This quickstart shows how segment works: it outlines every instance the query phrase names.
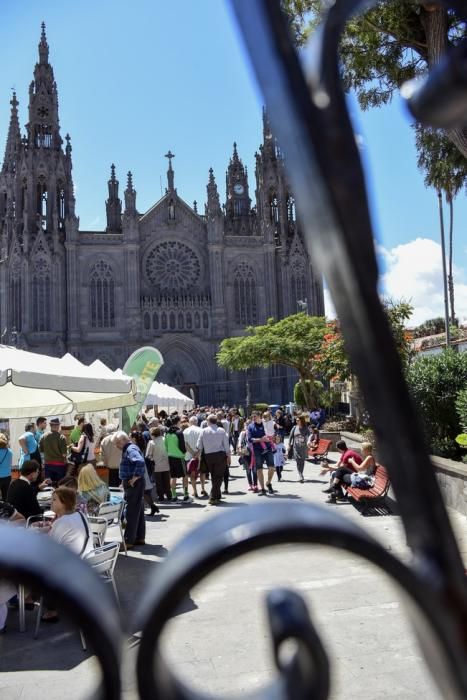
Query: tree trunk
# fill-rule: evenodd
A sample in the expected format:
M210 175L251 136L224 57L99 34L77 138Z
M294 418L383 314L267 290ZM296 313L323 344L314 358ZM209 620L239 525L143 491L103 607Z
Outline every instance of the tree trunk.
M450 216L449 235L449 252L448 275L448 287L451 318L451 324L454 325L455 323L454 291L453 274L453 220L453 197L448 195L449 212Z
M301 383L303 397L306 405L305 406L306 410L311 408L311 390L309 391L307 386L306 379L304 376L300 375L300 385Z
M446 346L448 349L450 345L450 330L449 317L448 294L446 267L445 237L444 228L444 221L442 197L441 191L439 189L437 194L438 198L440 225L441 248L442 252L442 264L443 284L444 296L445 318Z
M445 54L448 48L448 17L447 10L436 4L425 3L421 8L420 13L420 19L425 32L427 48L427 55L428 65L430 68L440 61L441 57ZM458 128L446 131L447 136L462 154L467 158L467 129Z
M351 380L351 384L352 388L350 394L352 400L353 416L356 422L356 430L359 431L362 425L363 420L364 406L364 402L362 393L360 388L360 384L356 375L352 375Z

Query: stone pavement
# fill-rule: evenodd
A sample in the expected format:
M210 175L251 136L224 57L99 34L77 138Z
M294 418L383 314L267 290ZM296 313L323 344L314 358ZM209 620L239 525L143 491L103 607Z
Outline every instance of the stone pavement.
M278 585L293 587L305 597L332 663L332 698L359 698L363 700L423 698L429 700L441 697L435 688L404 615L398 592L382 573L353 555L329 548L289 545L250 555L224 567L195 588L181 611L168 626L164 641L164 651L181 678L209 696L219 694L238 696L269 683L275 674L265 616L264 596L267 591ZM224 508L245 506L258 501L286 500L292 509L297 501L324 503L326 479L319 476L320 467L309 462L305 469L306 483L297 483L294 462L289 462L275 496L262 497L248 492L243 470L238 467L231 470L230 494L217 509L200 500L191 504L162 508L162 515L148 518L147 545L119 556L116 573L124 620L126 653L123 672L125 700L135 700L133 669L138 646L138 634L133 617L139 601L139 594L178 540L207 518L217 517ZM42 625L38 641L32 639L33 613L27 613L28 629L23 635L18 632L17 613L10 613L7 634L0 637L0 699L5 700L72 700L86 698L95 687L99 672L96 660L81 649L77 630L63 622L49 627ZM366 529L388 549L406 561L410 557L398 515L363 517L350 503L324 506L334 508ZM467 553L467 530L464 517L451 512L463 555Z

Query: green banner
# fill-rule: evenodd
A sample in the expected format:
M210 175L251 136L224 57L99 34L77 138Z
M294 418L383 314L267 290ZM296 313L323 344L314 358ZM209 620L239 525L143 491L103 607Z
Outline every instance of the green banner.
M158 372L164 361L160 352L156 349L152 347L147 346L138 349L128 358L123 368L123 374L133 377L136 383L137 391L135 397L137 404L122 409L122 428L125 432L129 433L142 407L153 382Z

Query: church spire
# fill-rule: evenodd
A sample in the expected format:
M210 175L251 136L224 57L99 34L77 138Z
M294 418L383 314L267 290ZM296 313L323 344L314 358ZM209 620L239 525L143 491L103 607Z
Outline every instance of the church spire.
M49 48L46 37L46 31L45 33L46 26L44 22L42 22L41 27L41 36L40 41L38 46L39 52L39 63L43 65L48 64L49 52Z
M106 203L107 225L106 230L109 232L117 232L121 231L121 224L122 204L118 195L119 183L115 175L115 166L112 162L111 169L111 175L108 184L109 197Z
M132 174L130 170L127 175L127 187L124 193L125 201L125 215L131 216L136 214L136 192L133 186Z
M41 38L39 44L39 62L35 64L34 77L29 89L29 121L26 126L28 134L28 143L31 148L45 148L53 150L60 150L62 143L59 127L57 86L54 77L53 69L49 62L49 48L46 37L44 23L42 23Z
M174 172L172 168L172 160L175 156L176 155L172 153L170 149L169 149L168 153L164 155L169 161L169 167L167 173L168 191L173 193L174 189Z
M220 214L221 210L219 196L217 186L214 175L212 167L209 170L209 179L207 187L207 214L210 216L214 216Z
M10 121L7 140L6 144L4 161L2 171L5 172L14 172L21 140L20 127L19 128L18 112L17 108L19 104L16 97L16 92L14 91L10 102L11 106L11 110Z

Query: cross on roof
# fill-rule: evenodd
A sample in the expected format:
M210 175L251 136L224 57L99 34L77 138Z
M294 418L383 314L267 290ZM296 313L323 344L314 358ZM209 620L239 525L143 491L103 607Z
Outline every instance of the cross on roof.
M167 154L165 154L165 157L169 159L169 168L171 168L171 161L175 156L176 155L172 153L170 149L169 150Z

